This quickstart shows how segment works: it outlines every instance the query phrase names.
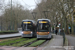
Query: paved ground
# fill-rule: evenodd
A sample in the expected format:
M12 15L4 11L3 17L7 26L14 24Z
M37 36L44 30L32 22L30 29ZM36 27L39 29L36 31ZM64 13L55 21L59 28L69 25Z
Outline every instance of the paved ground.
M63 46L63 37L59 35L53 35L54 38L44 47L43 50L49 50L50 48L51 50L65 50L63 48L58 49L58 47L60 47L61 46L62 47ZM59 46L57 47L57 46ZM57 48L57 49L56 49Z
M32 50L36 47L16 47L6 46L2 46L4 47L0 47L0 50Z
M14 33L16 34L12 34L0 35L0 38L5 38L17 36L21 36L21 33Z
M54 38L51 40L47 46L63 46L63 37L59 35L53 35Z
M66 38L67 38L69 42L69 46L75 46L75 37L67 35L66 34Z

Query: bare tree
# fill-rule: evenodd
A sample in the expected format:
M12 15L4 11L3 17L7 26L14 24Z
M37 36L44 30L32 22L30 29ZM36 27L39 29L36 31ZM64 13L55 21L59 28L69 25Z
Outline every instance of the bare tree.
M73 21L71 20L69 20L69 15L70 17L73 16L72 13L73 15L73 11L72 11L74 8L73 9L74 5L74 0L45 0L47 1L42 0L41 3L38 4L38 6L34 11L39 12L37 13L42 13L42 11L44 11L45 9L45 11L49 10L50 11L48 15L48 20L49 18L52 22L51 23L53 27L53 23L56 23L57 26L59 22L60 24L61 22L61 28L64 28L64 32L69 34L70 32L68 28L69 27L71 26L72 28L73 26ZM41 9L40 12L38 9L37 11L38 7ZM42 14L42 17L44 17L44 14ZM73 32L73 28L72 29L72 35L74 31ZM72 16L70 16L70 15L71 15ZM40 16L40 18L41 18L41 17Z

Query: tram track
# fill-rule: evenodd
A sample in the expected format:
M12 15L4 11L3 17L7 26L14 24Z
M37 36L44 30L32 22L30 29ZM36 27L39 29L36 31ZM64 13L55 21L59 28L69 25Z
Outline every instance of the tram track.
M33 49L33 50L37 50L40 46L41 47L49 42L51 40L47 40L40 45Z
M22 39L21 37L13 37L15 38L10 38L0 39L1 40L0 43L8 42L9 41L13 40L17 40L21 38Z
M0 41L0 46L7 46L20 47L37 47L41 46L45 43L49 41L50 40L37 40L37 38L17 38L9 40L8 40L1 42ZM34 44L35 44L35 45L34 46Z
M32 45L33 48L34 47L32 50L36 50L40 48L41 49L43 45L49 44L47 43L51 40L42 39L44 40L39 39L41 40L37 40L37 38L27 38L29 39L24 38L27 40L22 41L24 40L19 41L15 43L11 43L10 45L3 45L8 47L12 46L10 47L16 47L12 50L15 50L21 48L26 48L30 46L31 45ZM43 42L39 44L38 42L41 42L39 41ZM33 46L32 44L36 44L34 45ZM1 44L0 46L2 47ZM21 39L22 39L22 38L21 37ZM37 45L38 44L40 45Z
M38 39L35 40L24 45L24 47L26 47L39 40L36 40Z
M23 39L23 40L15 42L16 43L9 43L11 44L6 46L9 46L17 43L28 40L29 39Z
M39 47L43 47L47 45L53 38L53 35L52 38L49 40L47 40L40 45L33 49L33 50L37 50Z
M6 43L3 43L4 45L2 45L0 44L0 46L15 46L15 47L18 46L18 47L27 47L33 43L34 43L41 40L34 40L30 42L26 42L25 44L19 45L20 43L22 43L23 41L29 41L29 39L26 40L19 41L14 43L11 43L10 42L8 43L6 42ZM19 46L18 45L19 45ZM36 46L37 46L37 45Z
M27 44L32 41L34 41L36 38L19 38L21 39L17 39L7 40L0 42L0 46L15 46L17 43L17 45L23 42L23 43L26 42ZM28 43L27 42L28 40ZM22 44L22 46L23 46L23 45ZM31 41L30 41L30 40L31 40Z
M45 40L44 42L39 45L33 46L31 47L40 47L44 45L42 44L46 44L51 40ZM41 40L36 40L34 41L33 41L29 43L28 43L21 47L27 47L32 44L38 41L39 41Z

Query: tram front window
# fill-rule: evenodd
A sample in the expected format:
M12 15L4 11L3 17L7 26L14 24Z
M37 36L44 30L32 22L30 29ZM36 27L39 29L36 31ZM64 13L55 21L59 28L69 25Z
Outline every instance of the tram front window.
M25 31L32 31L32 25L26 24L24 24L22 28L24 32Z
M44 23L43 24L39 24L38 29L40 31L49 31L49 25Z

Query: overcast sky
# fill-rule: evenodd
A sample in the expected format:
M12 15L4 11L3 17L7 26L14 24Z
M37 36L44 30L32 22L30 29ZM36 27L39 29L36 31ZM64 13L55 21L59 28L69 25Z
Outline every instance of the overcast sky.
M13 2L17 2L19 3L25 7L27 7L28 9L34 9L36 7L36 3L40 2L41 0L12 0ZM5 0L7 4L8 2L11 2L11 0ZM37 2L35 3L35 2Z
M36 5L37 7L36 3L40 3L41 0L12 0L12 1L13 5L14 3L18 3L22 5L23 5L24 8L28 8L30 10L35 9ZM11 0L3 0L6 1L2 4L4 4L4 6L8 4L9 3L10 5L11 1ZM1 9L0 11L0 15L3 14Z

